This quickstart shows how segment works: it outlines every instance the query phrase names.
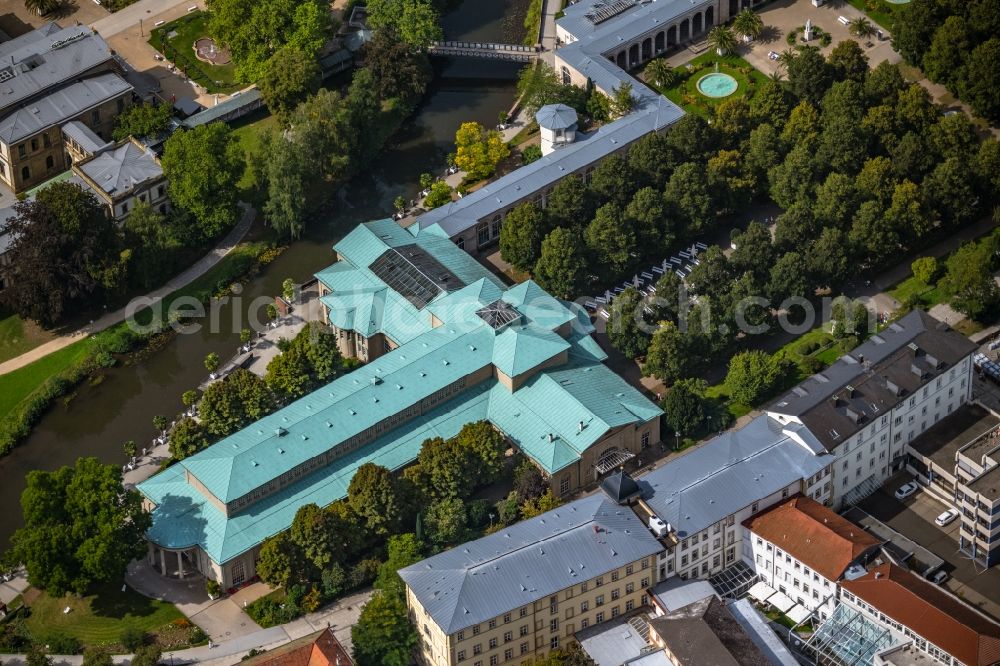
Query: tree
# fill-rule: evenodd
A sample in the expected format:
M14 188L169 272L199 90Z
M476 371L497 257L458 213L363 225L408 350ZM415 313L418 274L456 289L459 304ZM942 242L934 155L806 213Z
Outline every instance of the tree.
M646 375L654 376L666 382L673 382L687 375L695 365L692 358L687 355L687 345L683 335L674 322L668 321L662 324L653 335L647 351L643 372Z
M592 219L594 210L589 191L580 178L576 177L566 177L556 184L551 194L546 197L546 204L545 213L550 228L561 227L569 229L582 228L586 222Z
M832 226L843 229L848 228L854 213L860 204L860 198L853 178L833 171L816 190L815 216L824 225Z
M136 442L133 440L127 440L123 445L123 450L127 458L132 459L136 457L138 453L138 448Z
M838 43L828 56L827 61L834 72L835 80L853 80L859 83L864 83L869 72L868 59L858 43L852 40L845 40Z
M224 380L211 383L204 392L199 411L201 422L206 431L219 437L228 435L258 420L270 412L274 405L274 398L263 378L248 370L239 368L230 373Z
M397 97L406 100L414 100L424 93L431 77L430 63L424 54L417 52L390 29L375 30L370 42L366 44L363 51L365 67L371 71L378 96L384 100Z
M752 180L754 196L759 196L768 192L770 185L768 178L769 171L774 167L781 164L783 160L782 149L782 141L776 128L770 124L765 123L751 131L749 138L741 151L747 178Z
M578 235L567 229L556 226L542 241L541 252L533 273L535 279L542 288L558 297L569 298L577 294L584 284L585 274L585 267L583 246Z
M521 271L530 271L534 266L540 254L542 241L547 230L542 212L536 205L530 202L524 202L505 215L501 229L499 242L501 257Z
M939 285L949 297L951 306L974 320L984 316L995 316L1000 303L1000 292L992 275L993 248L990 239L976 243L972 242L964 244L946 260L946 272Z
M256 570L262 580L273 586L281 586L286 587L292 584L306 579L310 571L299 547L292 539L289 531L283 531L274 536L268 538L262 543Z
M265 0L249 3L244 0L208 0L209 19L208 32L228 48L232 54L237 80L247 84L261 80L270 58L285 46L299 51L308 57L314 57L327 38L330 27L329 7L320 0Z
M911 243L917 241L926 235L931 229L932 221L928 218L920 191L917 185L908 180L904 180L895 187L890 206L885 213L887 224L899 233L902 238L908 239Z
M146 202L137 201L134 208L128 213L122 226L123 244L131 254L129 265L129 282L145 288L151 288L160 285L169 272L174 269L173 254L184 244L181 238L184 234L179 223L162 215Z
M768 177L770 184L770 193L775 202L780 206L787 209L798 203L810 201L813 197L813 193L819 173L820 166L815 158L814 152L807 144L803 143L798 145L790 151L782 163L770 170Z
M55 325L67 314L79 314L81 310L98 305L122 286L131 254L123 249L121 237L113 220L108 217L93 194L74 184L63 182L51 185L38 192L33 200L21 201L14 206L15 215L5 223L10 245L5 257L9 262L6 272L9 284L17 286L0 292L2 303L24 318L32 319L45 326Z
M734 273L750 272L758 284L766 280L776 258L776 250L772 242L772 237L770 229L759 221L751 221L746 230L732 238L732 243L736 245L729 258L729 263Z
M283 132L275 130L263 133L261 138L260 161L255 168L260 170L259 185L268 193L263 208L264 217L275 232L290 239L297 239L304 229L307 215L310 208L310 195L321 176L300 146Z
M652 187L644 187L637 190L623 212L627 222L634 230L638 241L637 251L643 255L651 254L657 249L670 246L674 240L674 232L673 225L667 220L666 207L662 193Z
M735 50L737 46L737 40L733 31L724 25L717 25L710 30L707 37L708 44L715 49L718 56L724 56L729 54Z
M719 139L718 134L705 118L696 114L686 114L671 127L664 137L666 145L674 154L677 164L690 161L701 161L719 148Z
M707 296L714 299L720 298L729 288L733 277L733 273L728 260L719 245L713 245L699 255L699 262L689 274L687 281L693 292L701 296Z
M710 408L704 396L705 386L704 380L690 379L683 379L674 383L663 399L664 421L674 432L683 435L695 435L704 427Z
M862 197L876 202L881 206L887 207L890 203L897 182L893 176L893 168L892 161L883 156L877 156L867 160L854 181L858 192Z
M806 201L801 201L794 204L778 217L774 235L774 242L780 249L787 250L804 247L818 236L821 230L819 222L815 218L812 205Z
M498 163L510 155L510 150L498 132L493 130L487 131L480 123L468 122L462 124L456 132L455 142L456 146L455 165L467 172L467 177L471 180L477 180L489 177L493 174Z
M864 82L864 88L871 105L884 104L892 104L897 98L899 93L907 87L906 83L896 65L886 61L882 61L873 69L868 72Z
M721 150L715 155L709 159L706 168L708 179L712 188L716 193L714 197L720 214L731 214L743 209L750 201L753 195L756 184L756 178L752 175L747 174L745 166L739 152L735 150Z
M915 260L911 263L911 269L915 278L924 284L929 285L933 284L934 278L938 271L938 261L933 257L922 257Z
M920 64L924 54L930 46L934 34L939 25L944 21L944 12L946 5L935 0L917 0L906 7L903 18L894 25L892 40L892 44L895 50L899 51L905 60L911 64L916 65Z
M785 371L781 363L769 354L760 350L751 350L735 354L730 361L726 378L724 382L732 401L752 407L771 394L782 379Z
M152 422L154 429L159 433L163 433L166 429L168 423L168 419L162 415L156 415L152 417Z
M573 641L560 648L551 651L544 657L531 662L531 666L595 666L595 662L584 650L578 642Z
M388 469L371 463L365 463L358 468L351 480L348 489L348 503L355 513L365 521L367 527L372 533L382 536L393 532L402 512L395 483Z
M353 659L357 666L407 666L411 660L413 650L420 639L409 620L405 601L392 595L380 592L376 592L362 609L358 622L352 627Z
M621 156L612 154L601 161L591 174L589 182L589 187L594 199L604 203L614 203L620 206L626 205L634 189L634 177L626 160Z
M208 446L208 438L201 424L194 419L185 417L176 423L169 433L169 450L172 457L176 460L182 460Z
M424 207L428 209L433 209L452 202L452 189L444 180L440 180L433 183L428 194L424 200Z
M866 257L870 266L880 266L885 264L900 250L901 240L897 231L886 223L883 210L879 204L873 201L866 201L859 208L854 218L849 236L851 243L859 257Z
M651 187L661 192L675 164L674 155L664 136L656 132L650 132L632 144L628 150L628 165L638 187Z
M427 510L426 519L427 529L432 540L441 545L461 542L467 530L468 519L464 502L458 498L440 500L430 505Z
M808 298L812 296L814 290L811 284L811 266L810 259L803 253L791 251L780 256L772 268L767 290L772 300L772 307L779 307L787 298L795 296Z
M819 286L827 286L835 290L848 279L852 270L849 236L846 231L838 228L828 227L823 229L819 237L811 246L807 255L812 258L811 271L815 278L815 283Z
M283 120L287 120L290 113L297 105L318 90L321 82L321 71L316 58L311 54L286 45L277 51L267 60L259 86L262 97L269 110Z
M565 84L551 66L541 60L531 65L526 66L519 74L517 86L522 105L526 112L533 115L543 106L551 104L562 103L581 111L585 109L585 92L579 88L570 84Z
M458 445L472 454L474 458L474 482L478 485L490 484L500 478L504 468L506 451L508 447L506 439L502 432L493 427L489 421L482 420L465 424L454 438Z
M924 180L921 187L926 204L943 222L958 225L966 223L976 218L980 202L972 187L972 173L968 161L957 157L951 157L938 164Z
M852 18L848 24L848 29L851 34L860 38L865 39L869 38L875 34L876 28L866 17L859 15L853 19Z
M310 376L308 360L300 346L293 346L271 359L267 366L264 380L269 389L286 401L296 399L308 393L312 383Z
M619 117L624 116L631 112L635 105L636 101L633 95L632 84L626 81L619 84L614 90L611 97L611 110L614 116Z
M607 328L607 334L611 344L629 359L633 359L644 355L650 343L650 337L640 326L643 316L643 298L634 288L630 287L614 299Z
M746 7L733 19L732 26L732 31L743 39L744 42L749 42L760 37L764 29L764 24L762 19L759 14Z
M844 296L835 299L831 308L831 318L832 322L831 333L836 339L845 339L852 338L863 339L870 332L874 332L874 328L869 329L869 322L870 314L864 303L860 300L852 300Z
M952 15L935 31L929 50L922 56L923 72L933 81L944 84L951 92L956 92L958 82L965 79L965 60L972 49L973 33L963 16Z
M676 218L681 222L686 233L695 234L704 230L713 222L715 213L715 205L710 192L710 186L704 169L694 162L687 162L676 168L667 183L664 195L668 210L671 216Z
M814 105L807 101L802 101L792 109L783 127L781 137L784 143L790 147L797 147L804 144L813 146L818 138L821 129L819 113Z
M398 34L403 41L413 47L426 48L431 42L442 40L442 31L438 21L438 13L433 3L428 0L369 0L367 7L368 15L367 22L372 28L379 29L389 28Z
M633 256L637 249L637 241L632 227L628 224L621 208L612 202L598 208L593 219L585 229L584 236L587 247L603 268L600 272L609 277L616 278L624 273L633 262Z
M523 458L514 471L514 489L518 497L525 499L533 499L542 495L549 486L537 466L529 458Z
M165 131L169 126L172 115L172 105L165 103L157 104L136 104L129 107L117 116L113 137L117 142L130 137L142 138L156 136Z
M215 352L211 352L206 355L203 362L204 366L210 373L214 373L219 368L220 362L220 356Z
M68 4L68 0L24 0L25 9L39 16L44 16L55 11L60 9Z
M646 77L657 86L663 89L669 88L677 81L678 73L669 64L664 58L656 58L648 63L645 70Z
M918 84L911 84L898 94L895 109L899 126L905 130L912 131L921 136L925 135L927 129L938 121L939 115L934 106L927 90Z
M198 223L203 238L212 238L235 223L238 213L236 205L237 183L244 171L244 160L242 151L226 123L211 123L186 131L175 132L166 142L161 162L164 173L169 181L169 194L174 205L192 214ZM213 3L235 0L213 0ZM260 3L257 7L269 3Z
M930 127L929 134L930 143L938 154L944 159L955 157L967 162L978 152L980 141L974 126L964 113L958 113L948 116L944 116L934 125Z
M24 525L12 535L9 561L24 563L30 583L57 598L67 591L83 594L94 584L120 581L128 563L146 552L145 532L151 527L151 518L142 507L142 498L135 489L125 490L118 465L103 465L95 458L78 458L74 467L63 467L53 472L33 471L27 473L27 485L21 496Z
M789 88L797 97L814 105L819 103L833 81L833 71L816 47L807 46L799 49L799 53L788 65Z
M751 116L756 123L768 123L774 128L782 128L791 111L792 103L789 95L784 86L778 82L769 80L761 86L750 101Z
M1000 102L996 93L1000 84L1000 72L995 64L1000 60L1000 38L994 37L976 46L969 55L966 65L966 75L960 86L960 94L971 106L974 112L995 123L1000 119Z
M425 496L432 500L457 497L462 498L469 496L475 485L475 458L472 451L461 446L455 438L444 439L437 437L425 440L418 455L418 472L413 473L416 483Z

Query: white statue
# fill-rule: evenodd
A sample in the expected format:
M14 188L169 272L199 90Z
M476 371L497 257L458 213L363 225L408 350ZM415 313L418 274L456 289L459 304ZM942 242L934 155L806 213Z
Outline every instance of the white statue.
M804 40L808 42L812 39L812 33L813 27L812 29L811 19L807 19L804 30Z

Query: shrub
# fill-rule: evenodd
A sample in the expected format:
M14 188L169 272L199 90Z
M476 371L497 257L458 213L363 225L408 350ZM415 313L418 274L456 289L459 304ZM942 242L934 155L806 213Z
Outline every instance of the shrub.
M219 596L221 592L221 586L218 581L208 579L206 583L206 591L209 596L215 597Z
M195 626L193 630L189 639L189 644L194 645L201 643L208 640L208 635L199 627Z
M70 655L80 653L82 647L80 641L75 637L59 633L47 634L40 642L48 646L48 652L52 654L59 654Z
M526 165L538 160L542 157L541 147L533 144L525 147L522 151L521 156L523 165Z
M808 356L801 359L798 363L799 368L802 370L803 374L811 375L821 371L825 368L824 363L815 357Z
M134 626L127 626L122 632L120 638L120 643L130 652L134 652L140 647L146 643L147 637L146 633L140 629Z
M493 505L488 500L480 499L469 502L466 508L468 523L470 527L480 527L488 523L490 513L493 509Z
M802 356L808 356L820 348L820 342L813 340L809 340L801 342L797 345L795 351Z

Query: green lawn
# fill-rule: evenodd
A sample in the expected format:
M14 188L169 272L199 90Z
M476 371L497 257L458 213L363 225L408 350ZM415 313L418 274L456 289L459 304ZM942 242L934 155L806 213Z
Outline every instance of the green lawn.
M241 87L235 80L235 65L214 65L200 60L196 57L193 45L197 39L209 36L207 28L208 16L206 12L196 11L150 31L149 43L179 68L190 78L207 89L209 93L230 93ZM168 37L172 32L176 34L172 37Z
M928 309L944 301L945 297L936 286L929 285L923 282L914 276L913 276L901 282L887 293L902 304L910 303L915 299Z
M850 5L866 13L869 19L870 19L884 29L891 31L896 17L901 9L904 5L894 5L890 3L878 0L848 0Z
M657 87L650 81L645 82L688 112L704 116L712 115L716 106L727 100L742 96L751 98L756 94L756 90L767 81L768 77L756 69L741 57L735 55L719 56L712 50L696 57L683 66L675 68L681 79L672 86L665 89ZM716 62L719 70L734 77L739 85L737 91L728 97L716 99L705 97L696 88L697 81L703 76L715 70Z
M242 176L238 182L239 189L244 192L252 199L254 191L258 187L251 165L260 146L262 136L266 131L279 126L278 119L274 116L268 115L264 112L258 112L235 123L233 129L233 134L246 156L246 167ZM259 207L260 201L252 202Z
M35 325L27 323L17 315L13 314L7 315L0 314L0 362L13 358L22 354L53 338L52 334Z
M90 353L91 343L89 338L74 343L62 349L52 353L30 364L2 376L3 389L0 393L0 419L5 418L12 409L46 380L83 359Z
M124 628L131 626L149 633L154 633L176 621L183 623L186 619L172 604L143 596L128 588L123 593L117 585L108 585L98 589L96 593L79 598L72 594L64 597L54 598L43 592L29 605L31 612L26 622L31 634L43 640L47 635L60 634L75 637L85 645L113 644L118 642ZM62 612L67 606L73 609L68 613Z

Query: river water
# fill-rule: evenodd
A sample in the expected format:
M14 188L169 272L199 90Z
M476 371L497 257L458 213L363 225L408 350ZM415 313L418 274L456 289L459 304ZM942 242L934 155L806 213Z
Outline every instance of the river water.
M435 61L436 76L417 112L365 174L341 188L335 208L325 221L312 223L305 234L244 288L239 305L229 304L220 310L221 331L211 332L207 326L197 333L176 336L164 347L136 365L112 369L97 386L82 385L69 403L58 402L42 419L30 437L0 462L0 552L8 547L10 534L22 524L19 500L29 470L51 470L74 463L78 456L95 456L106 462L124 463L123 442L134 438L142 448L153 437L152 416L178 414L182 409L180 394L199 385L206 373L201 360L211 351L227 359L236 349L247 306L254 297L278 294L286 277L305 282L316 271L333 262L332 244L358 223L391 215L393 198L400 195L410 199L419 188L417 182L420 172L442 172L447 154L453 150L454 133L462 122L477 121L492 127L499 113L513 104L518 66L510 63L458 59ZM501 21L517 0L466 0L442 19L446 38L475 41L503 41Z

